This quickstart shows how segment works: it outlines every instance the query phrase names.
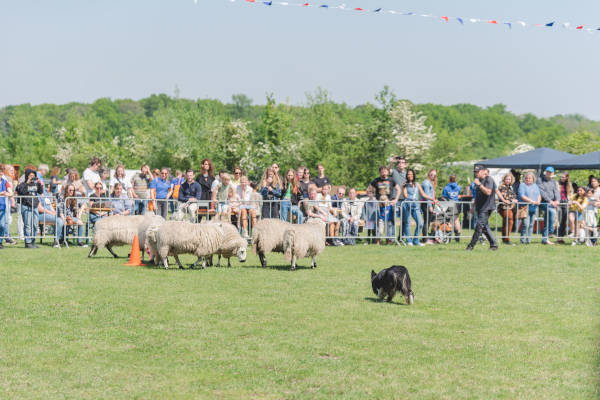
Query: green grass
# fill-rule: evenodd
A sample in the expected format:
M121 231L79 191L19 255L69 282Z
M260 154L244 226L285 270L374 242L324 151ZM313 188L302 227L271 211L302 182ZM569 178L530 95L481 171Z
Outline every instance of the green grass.
M362 246L326 249L316 270L308 270L309 260L302 260L298 271L288 271L280 254L267 257L276 268L262 269L253 254L245 265L234 260L232 268L209 268L201 272L124 266L125 259L114 260L105 249L95 259L87 259L87 248L26 250L12 247L0 251L0 398L307 398L384 398L552 398L599 398L598 350L600 279L597 248L539 245L504 247L494 253L479 245L471 254L464 251L464 244L421 248ZM404 263L410 270L416 304L407 307L399 295L392 304L376 302L370 287L370 270ZM124 256L129 249L119 248L117 252Z

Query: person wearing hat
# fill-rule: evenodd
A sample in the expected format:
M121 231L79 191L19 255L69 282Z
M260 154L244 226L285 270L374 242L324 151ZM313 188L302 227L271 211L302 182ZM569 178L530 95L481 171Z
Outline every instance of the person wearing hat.
M476 176L473 182L477 192L474 203L477 220L475 231L469 244L466 249L468 251L472 250L483 233L490 244L490 250L498 250L498 245L489 226L488 220L491 213L496 208L495 201L495 194L499 194L500 200L505 201L497 191L495 182L489 175L487 168L480 166L475 166L474 171Z
M553 245L554 243L549 240L549 235L554 232L554 224L556 219L557 211L561 197L557 183L552 179L555 171L552 166L548 166L540 177L538 177L536 183L539 189L542 201L540 205L540 211L544 212L544 226L542 236L542 244Z

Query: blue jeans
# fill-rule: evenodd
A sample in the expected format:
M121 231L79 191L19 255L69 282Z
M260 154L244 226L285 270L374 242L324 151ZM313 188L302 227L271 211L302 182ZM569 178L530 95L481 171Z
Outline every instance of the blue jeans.
M38 213L37 209L31 209L33 207L23 204L21 206L21 213L23 221L24 227L24 232L25 240L24 240L26 244L32 244L35 240L36 231L38 224Z
M547 204L540 205L540 210L544 212L544 227L542 235L542 241L543 243L547 242L549 234L554 233L554 225L556 217L557 212L556 208L553 207Z
M281 202L280 217L281 219L292 223L292 216L296 216L298 225L303 223L304 216L303 214L297 205L292 205L289 200L284 200ZM291 211L291 216L289 215Z
M7 236L8 236L8 232L6 230L6 221L5 223L6 215L6 208L2 209L0 209L0 243L1 245L3 241L6 235ZM7 212L10 212L10 208L9 211Z
M420 241L418 237L419 233L422 229L423 225L423 218L421 212L420 205L417 203L413 203L405 201L402 206L402 219L403 219L402 223L403 227L402 231L405 239L407 243L412 243L418 245ZM416 223L416 226L412 237L409 236L410 232L410 217L412 217Z
M46 222L47 223L54 223L55 225L55 239L57 240L61 240L64 236L64 220L61 218L54 215L51 215L43 213L39 217L40 222L42 223Z
M135 200L134 209L135 216L136 215L144 215L146 211L147 205L147 200Z
M351 224L348 219L341 220L342 237L347 239L343 239L344 244L349 245L355 245L356 241L354 237L358 236L358 220L354 220ZM350 236L351 238L345 238Z
M521 231L521 235L520 242L524 244L526 243L530 243L532 238L534 223L537 212L537 207L533 208L535 209L528 208L528 212L527 217L523 219Z

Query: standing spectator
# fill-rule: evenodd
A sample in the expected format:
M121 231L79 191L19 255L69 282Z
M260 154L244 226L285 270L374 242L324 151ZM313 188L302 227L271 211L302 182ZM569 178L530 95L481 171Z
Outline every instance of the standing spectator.
M586 188L583 186L579 186L575 194L571 195L570 202L569 224L570 232L569 236L574 238L572 245L575 246L578 240L578 236L582 238L581 231L585 227L584 212L588 204L588 199L586 196Z
M175 176L172 180L171 182L173 190L172 196L172 200L170 202L171 213L175 213L175 205L178 200L180 187L185 181L182 171L178 170L176 170Z
M390 231L394 228L394 207L389 200L388 196L384 193L382 188L382 193L380 193L379 200L379 232L387 237L391 236L390 235ZM380 239L377 239L377 244L380 245ZM392 242L388 239L388 244Z
M456 243L460 241L461 230L460 217L460 209L458 205L459 198L461 191L461 186L457 184L456 174L450 174L448 184L444 187L442 193L442 197L453 202L452 211L453 226L455 239Z
M242 228L242 235L244 238L248 238L248 219L251 218L251 227L253 228L256 223L256 211L258 207L258 204L252 201L253 190L249 184L247 176L242 176L240 179L240 185L236 189L236 193L240 201L240 217Z
M362 214L362 216L365 222L365 227L368 238L378 236L376 233L377 223L377 215L379 211L379 208L377 200L375 197L375 189L370 186L367 189L367 199L364 203ZM367 243L366 241L365 244L372 244L374 241L374 239L367 239Z
M263 175L260 185L260 192L263 200L263 204L261 213L263 218L280 218L279 205L279 200L281 197L281 187L275 174L272 168L268 167Z
M223 221L227 221L230 220L229 210L228 203L229 196L229 192L234 190L233 186L231 183L231 176L227 172L223 172L225 173L220 174L221 178L213 182L212 199L213 204L217 203L216 210L218 218Z
M240 166L235 166L233 170L233 178L231 179L231 183L235 190L240 183L241 176L243 175L243 172Z
M330 185L332 184L330 179L325 174L325 170L323 164L319 163L318 165L317 163L318 176L312 180L316 186L318 192L321 193L324 185Z
M521 173L515 169L511 169L510 172L514 177L513 189L514 193L518 195L521 182ZM513 228L512 232L516 232L518 227L517 221L518 219L518 212L514 213L514 221Z
M416 175L414 169L408 169L406 172L406 181L403 188L403 193L405 200L403 203L402 214L403 234L408 246L424 246L424 244L420 242L419 235L423 225L423 220L420 206L417 200L419 197L424 195L423 189L417 181ZM412 217L416 225L412 239L410 236L410 218Z
M60 174L60 169L58 166L54 166L51 172L50 181L50 193L55 197L58 193L59 186L61 185Z
M124 190L123 185L119 182L114 185L113 193L112 191L111 195L112 201L111 200L112 211L113 215L120 215L125 216L133 214L133 206L131 201L126 194Z
M46 192L47 190L45 178L45 175L49 172L49 168L47 164L46 164L41 163L38 167L37 172L37 177L41 182L44 187L44 191Z
M223 169L219 171L218 175L212 182L210 190L211 192L211 199L215 199L215 194L219 187L221 186L223 178L223 175L227 173L228 172L224 169ZM215 200L212 200L210 204L210 209L213 210L216 208L216 204Z
M183 212L188 211L190 214L190 221L194 223L197 219L198 202L202 195L202 188L198 182L194 180L194 172L191 168L186 171L186 181L180 186L178 199L179 201L178 211Z
M567 235L568 222L569 210L569 200L573 194L574 191L573 186L570 181L569 175L567 172L563 172L560 177L558 184L560 194L559 217L558 244L565 244L564 239Z
M81 247L87 247L87 245L83 242L84 226L81 216L84 206L79 206L76 198L77 194L74 184L68 184L62 188L62 190L57 199L57 209L60 215L64 220L67 225L76 225L78 230L77 232L78 246ZM63 243L65 242L65 238L63 236Z
M98 157L92 157L88 168L84 170L83 177L83 183L85 191L84 196L88 196L94 192L95 183L101 181L100 175L99 175L98 171L101 167L102 163Z
M301 181L304 175L304 170L307 168L304 166L299 166L296 170L296 177L299 183Z
M344 244L349 245L354 245L357 235L358 237L358 225L362 215L363 203L357 199L357 193L355 188L351 188L349 191L349 199L341 204L341 217L342 237L344 237Z
M502 183L498 189L505 201L498 205L498 211L502 218L503 223L502 228L502 240L504 244L511 245L510 238L510 233L511 233L514 220L514 213L516 209L517 201L517 196L513 189L514 178L510 172L505 174L502 180Z
M168 203L173 193L172 185L168 178L168 171L166 167L163 167L159 173L160 176L154 178L149 187L155 191L155 196L157 203L157 215L161 216L166 220L168 216Z
M587 205L584 211L584 221L586 228L586 246L592 246L597 240L597 209L600 205L600 203L594 196L594 192L591 186L586 190ZM590 179L590 186L592 183ZM592 179L596 179L593 176Z
M308 168L305 168L303 172L302 178L299 182L299 185L303 193L304 197L304 198L308 198L308 193L309 185L315 183L311 180L310 171Z
M39 220L40 224L54 224L55 236L53 247L60 248L60 243L63 239L64 231L64 227L65 221L58 214L56 210L52 205L52 196L43 195L39 199L38 205L37 207L39 216ZM41 232L42 237L45 232Z
M487 168L476 166L477 176L474 180L477 190L477 197L475 203L475 211L477 214L477 222L473 236L470 243L465 250L473 250L480 236L485 235L490 244L490 250L497 250L498 246L490 228L488 220L491 212L495 209L495 200L496 186L494 181L489 175Z
M337 216L337 210L333 208L330 194L331 186L332 185L326 184L321 188L322 192L317 194L316 198L318 205L321 210L322 214L327 216L328 235L330 238L327 243L336 246L341 246L344 244L336 237L336 232L339 232L339 226L340 222Z
M140 172L137 173L132 177L131 182L133 194L133 198L135 199L134 206L134 210L136 215L144 215L146 211L147 207L148 198L149 198L148 192L149 186L153 179L149 166L147 164L143 164L140 169Z
M272 165L271 167L274 173L276 178L277 178L277 182L283 190L283 178L280 173L279 171L280 171L279 165L276 163L272 163Z
M406 181L406 173L407 163L406 159L402 156L396 156L392 158L396 163L396 168L390 168L391 172L391 178L394 183L398 186L400 194L396 206L396 218L400 218L401 214L402 206L402 202L404 201L403 188ZM398 240L400 241L402 237L402 230L403 226L400 224L398 235Z
M6 214L10 214L10 205L9 198L11 194L10 189L10 185L8 181L4 176L5 168L3 164L0 164L0 249L3 249L3 240L11 235L6 229L6 222L7 218Z
M109 184L109 192L112 193L116 184L120 183L124 192L127 194L128 198L133 198L133 191L131 181L127 180L125 172L125 167L122 165L117 165L113 177L111 177Z
M424 237L428 236L429 226L430 228L431 223L435 221L435 216L433 212L433 206L437 203L435 194L435 190L437 185L437 171L434 169L429 170L426 178L421 185L424 195L421 196L421 201L426 200L426 202L421 204L424 220L422 231ZM427 244L432 244L435 242L431 239L427 239ZM435 236L432 232L429 236Z
M24 175L24 181L17 186L16 191L19 196L29 196L20 198L21 211L24 228L24 234L25 248L38 248L35 242L36 229L38 225L38 215L37 208L39 201L38 195L43 194L43 187L41 180L37 179L36 171L27 168Z
M299 203L304 198L301 186L300 188L294 169L289 169L286 174L282 195L281 210L281 219L292 222L294 216L296 216L296 221L299 225L303 223L303 214L299 207Z
M527 207L527 213L522 212L523 218L522 217L521 240L521 244L530 244L533 232L534 223L538 208L541 202L541 197L539 187L534 182L534 175L532 172L528 172L525 176L525 182L519 185L519 190L518 194L520 202L527 203L524 207Z
M4 176L3 176L6 181L6 189L9 197L6 198L6 211L4 221L4 226L5 234L7 238L5 241L8 244L15 244L16 242L10 236L10 229L12 222L12 218L11 207L13 208L17 206L14 194L17 184L15 180L15 174L14 167L9 164L5 164L4 167Z
M539 177L536 183L539 189L542 202L540 209L544 214L544 225L542 237L542 244L553 245L554 243L549 240L549 236L554 233L554 225L557 211L560 201L560 194L557 183L552 179L554 174L554 167L548 166L545 170L544 174Z
M341 227L342 211L342 206L345 200L346 188L345 186L339 186L335 194L331 196L332 203L332 207L335 212L334 214L339 221L336 225L335 237L339 236L339 228Z
M381 196L385 195L389 201L389 205L394 208L400 196L400 189L390 177L389 179L389 169L385 166L380 166L379 169L380 176L372 181L369 185L375 189L376 200L381 201ZM386 233L387 241L388 245L392 243L390 237L395 238L395 216L393 212L389 216L391 220L385 221L389 227Z
M201 196L198 200L203 201L206 206L210 206L210 202L212 197L212 185L215 179L214 174L214 167L211 160L206 158L201 161L201 170L196 178L196 182L197 181L201 187L202 191ZM201 220L201 217L198 218Z
M597 177L593 176L590 179L590 189L592 189L592 197L596 200L600 200L600 185L599 180Z

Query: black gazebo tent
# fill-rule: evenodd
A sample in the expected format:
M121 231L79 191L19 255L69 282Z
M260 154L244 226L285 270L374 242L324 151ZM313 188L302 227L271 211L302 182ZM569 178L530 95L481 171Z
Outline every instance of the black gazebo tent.
M502 168L529 169L535 169L540 170L544 167L550 165L555 166L556 161L572 158L572 154L548 148L542 147L526 152L508 156L485 160L475 163L477 165L489 167Z
M565 170L572 169L600 169L600 151L593 152L577 156L573 156L566 159L562 159L551 165L557 169Z

